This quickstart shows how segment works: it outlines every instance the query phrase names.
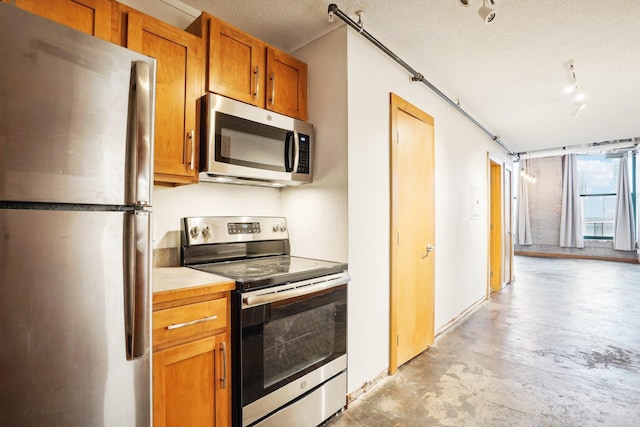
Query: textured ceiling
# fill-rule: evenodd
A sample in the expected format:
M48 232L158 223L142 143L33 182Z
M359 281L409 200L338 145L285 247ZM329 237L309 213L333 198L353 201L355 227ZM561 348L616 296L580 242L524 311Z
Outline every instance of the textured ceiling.
M621 139L640 136L640 0L495 0L496 19L486 26L477 14L482 0L472 0L469 8L462 7L458 0L294 0L181 0L197 10L205 10L287 52L292 52L345 23L338 19L332 24L327 23L327 7L332 2L356 21L355 11L362 10L365 29L451 98L459 101L461 106L516 152L520 152ZM568 60L574 60L578 87L585 93L587 106L576 118L572 96L563 90L570 82Z

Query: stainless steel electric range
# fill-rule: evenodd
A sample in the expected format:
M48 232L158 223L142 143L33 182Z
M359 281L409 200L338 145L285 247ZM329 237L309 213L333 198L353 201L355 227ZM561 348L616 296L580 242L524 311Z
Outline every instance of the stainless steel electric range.
M288 230L285 217L191 217L182 219L182 265L236 280L236 288L232 295L232 370L233 426L292 426L315 426L343 408L346 403L347 285L350 279L346 263L342 263L291 256Z

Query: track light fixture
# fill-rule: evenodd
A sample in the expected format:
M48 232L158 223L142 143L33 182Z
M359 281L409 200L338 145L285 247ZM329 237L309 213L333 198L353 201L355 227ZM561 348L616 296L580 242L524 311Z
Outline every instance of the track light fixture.
M478 10L478 14L482 18L486 25L490 23L494 20L496 16L496 11L492 8L487 6L487 1L483 0L483 6ZM492 6L494 4L493 0L489 0Z
M573 117L577 118L580 114L587 106L585 93L584 93L579 90L576 73L575 64L573 60L568 61L569 67L569 76L570 84L565 87L565 93L572 95L572 102L575 108L572 114Z
M496 15L495 9L487 5L487 1L491 6L494 6L494 0L483 0L483 5L478 9L478 14L485 23L488 24L492 22L495 19ZM467 7L471 4L473 0L458 0L461 6Z

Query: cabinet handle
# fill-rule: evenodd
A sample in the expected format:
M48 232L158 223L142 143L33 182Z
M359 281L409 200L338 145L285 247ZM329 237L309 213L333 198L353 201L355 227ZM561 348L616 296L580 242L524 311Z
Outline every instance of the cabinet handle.
M255 76L255 88L254 97L257 101L258 97L259 89L259 67L257 66L256 65L254 74Z
M271 75L270 79L272 83L271 99L270 100L272 107L275 103L275 73L272 72Z
M176 329L201 323L218 319L218 315L214 315L212 316L203 318L190 321L177 324L173 324L166 327L167 330L171 330Z
M191 155L190 166L190 170L194 170L195 154L195 132L193 129L188 133L187 138L191 140Z
M220 346L220 349L222 353L223 367L223 375L221 379L220 380L222 384L221 383L221 388L225 389L227 384L227 361L226 346L226 342L222 342Z

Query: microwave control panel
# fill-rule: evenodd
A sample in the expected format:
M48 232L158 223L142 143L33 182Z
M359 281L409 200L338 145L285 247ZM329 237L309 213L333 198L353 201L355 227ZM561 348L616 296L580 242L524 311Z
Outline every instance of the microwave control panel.
M309 135L299 134L299 160L298 164L297 173L305 174L309 174L310 144Z

